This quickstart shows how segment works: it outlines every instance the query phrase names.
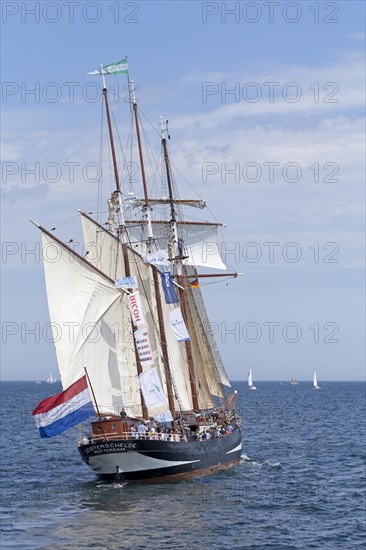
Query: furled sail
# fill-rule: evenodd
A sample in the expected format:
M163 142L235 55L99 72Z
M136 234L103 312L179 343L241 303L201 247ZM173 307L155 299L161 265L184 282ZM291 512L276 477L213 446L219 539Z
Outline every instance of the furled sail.
M214 335L215 332L212 324L209 320L200 288L190 289L191 302L193 302L198 316L200 320L200 326L198 329L201 335L201 340L204 341L209 350L214 369L211 383L211 392L213 395L220 396L222 389L222 384L224 387L224 392L226 388L231 388L231 384L225 369ZM197 278L197 272L193 271L193 278ZM217 382L217 378L219 379L219 383Z
M186 286L185 290L186 304L190 333L194 335L192 342L192 348L195 365L198 369L201 385L206 385L211 396L222 398L226 397L224 386L231 387L225 370L213 335L212 326L208 321L207 313L204 305L200 288L193 288ZM191 271L192 277L197 277L197 271ZM187 277L187 267L185 271Z
M102 412L116 414L124 407L127 413L132 416L141 414L140 390L136 372L135 359L127 294L123 291L116 289L112 282L47 232L43 231L43 250L52 251L52 261L46 254L44 264L49 309L60 374L63 387L67 388L84 374L86 367L96 398L97 404Z

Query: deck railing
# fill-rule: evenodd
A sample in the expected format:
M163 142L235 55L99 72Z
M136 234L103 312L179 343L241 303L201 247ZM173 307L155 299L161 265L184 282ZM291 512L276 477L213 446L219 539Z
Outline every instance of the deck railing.
M140 432L133 433L129 432L111 433L106 432L98 434L79 435L78 440L78 446L95 443L103 441L130 440L128 441L144 440L157 441L182 442L193 441L195 438L191 435L187 436L187 435L163 433L154 432L146 434ZM211 439L215 437L221 437L230 434L222 434L212 435L211 433Z
M116 433L115 432L111 433L106 432L104 433L96 434L79 436L78 441L78 446L83 445L89 443L102 441L106 440L110 441L119 440L130 440L132 441L141 439L146 440L169 441L173 442L177 442L188 441L187 436L183 436L178 434L159 433L155 432L147 434L126 432Z

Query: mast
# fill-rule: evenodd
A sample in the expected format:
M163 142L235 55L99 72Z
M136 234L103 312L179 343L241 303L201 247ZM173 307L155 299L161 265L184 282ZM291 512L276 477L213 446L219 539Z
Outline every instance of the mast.
M103 70L103 66L101 66L101 73L103 77L103 94L105 101L106 112L108 124L109 135L112 155L116 187L117 193L120 194L120 186L118 170L113 135L111 120L109 107L108 92L106 86Z
M174 199L170 164L167 147L166 136L167 130L162 118L160 116L161 124L162 143L163 149L165 166L167 178L171 218L171 224L173 236L173 258L176 260L178 289L182 315L185 323L187 326L187 313L186 309L184 284L182 270L182 265L183 255L179 249L178 242L178 237L176 213L174 203ZM199 407L196 380L195 378L192 348L190 340L186 340L185 343L191 391L192 397L193 409L198 411Z
M153 265L153 281L157 307L158 320L163 359L164 370L166 380L169 409L173 418L175 415L175 410L172 377L169 362L167 341L166 336L163 314L160 290L159 285L159 276L158 271ZM151 220L151 211L149 201L145 170L140 133L138 117L138 110L134 85L134 81L131 80L130 90L135 122L141 171L143 184L145 204L144 207L147 217L148 231L148 246L150 247L153 242L153 234Z
M101 65L101 74L103 78L103 95L105 99L106 112L107 116L109 134L112 154L115 178L116 188L118 199L118 213L119 221L118 234L119 238L122 224L122 247L125 266L126 277L131 276L127 245L125 237L125 227L123 223L122 205L121 194L117 163L115 151L112 127L108 99L108 92L106 86L103 69ZM136 346L135 344L134 347L137 371L138 377L143 371ZM142 392L140 392L142 412L143 418L148 419L148 412ZM137 329L136 325L132 321L133 333ZM129 292L133 293L133 290L129 288Z

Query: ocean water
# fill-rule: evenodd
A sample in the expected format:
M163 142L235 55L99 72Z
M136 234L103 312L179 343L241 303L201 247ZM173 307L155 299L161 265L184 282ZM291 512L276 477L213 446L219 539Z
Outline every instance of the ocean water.
M233 383L239 394L239 407L243 423L243 451L240 465L209 477L165 485L110 484L99 481L79 457L74 432L48 440L40 439L30 412L42 398L60 391L61 385L37 384L33 382L2 382L1 387L1 548L31 549L35 548L162 549L176 548L189 550L202 549L345 549L364 548L366 539L365 518L365 476L366 462L365 439L365 387L363 383L323 382L320 390L313 390L309 381L292 386L287 382L258 382L256 391L250 391L244 383Z

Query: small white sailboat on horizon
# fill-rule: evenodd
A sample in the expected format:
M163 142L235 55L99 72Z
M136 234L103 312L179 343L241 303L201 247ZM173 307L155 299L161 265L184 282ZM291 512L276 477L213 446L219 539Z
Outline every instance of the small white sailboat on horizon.
M313 385L314 389L320 389L320 388L317 381L317 374L316 370L314 370L313 379Z
M251 390L256 390L256 386L253 383L252 370L251 367L248 376L248 385Z
M47 380L47 383L51 384L56 383L56 379L53 377L51 373L50 374Z

